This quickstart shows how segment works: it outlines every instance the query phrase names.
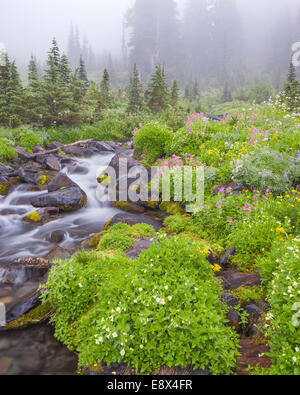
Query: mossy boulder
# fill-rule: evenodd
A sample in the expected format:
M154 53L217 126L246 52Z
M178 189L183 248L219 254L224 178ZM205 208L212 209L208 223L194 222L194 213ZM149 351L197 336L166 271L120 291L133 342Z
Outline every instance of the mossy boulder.
M85 206L87 202L87 197L84 191L75 183L64 174L58 174L55 178L50 181L48 185L48 193L35 197L31 200L31 204L35 207L58 207L60 211L64 212L73 211L81 208Z
M40 305L17 319L13 321L12 321L5 326L6 331L23 329L28 327L29 326L40 324L48 319L53 311L53 310L52 306L48 303L47 303L43 305Z

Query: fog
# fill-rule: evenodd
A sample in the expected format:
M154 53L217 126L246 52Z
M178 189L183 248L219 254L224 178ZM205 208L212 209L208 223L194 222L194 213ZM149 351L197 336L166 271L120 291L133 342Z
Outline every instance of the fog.
M133 5L134 0L0 0L0 41L5 44L10 55L20 61L27 60L32 53L39 58L45 57L51 43L51 39L55 36L63 50L67 51L67 42L71 24L78 26L82 39L86 38L93 47L95 51L109 50L113 53L119 53L122 34L122 24L123 16L127 9Z
M242 69L247 74L247 68L260 73L270 71L277 74L275 79L277 84L288 66L292 42L300 41L300 0L179 0L175 1L178 10L171 10L174 4L173 0L127 0L0 0L0 42L6 46L9 56L16 61L22 72L32 54L42 63L45 61L52 39L56 37L61 50L67 53L71 27L78 29L81 47L86 46L96 59L94 68L98 70L106 65L98 59L111 53L114 62L119 63L116 67L120 72L128 69L123 65L136 62L144 75L149 75L155 62L162 62L173 76L180 80L204 76L226 80L228 71L221 73L219 69L210 66L214 63L223 66L222 52L227 51L224 56L230 59L228 66L231 72ZM151 49L146 30L151 28L151 14L157 3L164 14L165 26L160 26L160 43L153 44ZM125 15L135 5L136 14L146 18L139 25L136 20L124 30ZM172 11L179 21L178 36L174 35L175 27L170 23ZM207 17L196 19L197 15L203 12L203 5L206 1ZM213 10L219 7L223 11L213 17ZM213 45L211 38L213 33L216 37ZM162 3L169 5L163 10ZM130 61L125 63L124 56ZM194 11L198 7L201 11Z

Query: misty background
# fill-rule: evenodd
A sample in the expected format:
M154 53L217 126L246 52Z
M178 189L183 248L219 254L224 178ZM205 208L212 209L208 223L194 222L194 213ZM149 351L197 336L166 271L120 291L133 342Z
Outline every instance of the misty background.
M290 60L292 43L300 40L300 0L123 0L0 0L0 43L4 44L10 57L15 60L24 77L31 54L35 57L39 65L43 69L52 38L56 38L60 47L68 56L72 67L78 67L80 54L84 58L90 77L99 82L104 68L108 68L115 86L127 83L133 63L137 63L143 80L147 79L158 62L163 65L170 80L176 77L181 85L196 79L204 86L212 86L227 83L236 86L263 81L268 81L276 88L285 81Z

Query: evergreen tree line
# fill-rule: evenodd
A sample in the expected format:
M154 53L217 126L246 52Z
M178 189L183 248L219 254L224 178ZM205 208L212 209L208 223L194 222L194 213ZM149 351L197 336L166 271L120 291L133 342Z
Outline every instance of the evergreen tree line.
M103 110L111 107L115 98L110 85L110 76L108 70L104 69L103 75L100 85L93 81L89 81L85 63L81 55L79 65L73 72L67 56L61 52L55 39L53 39L51 48L48 54L47 65L42 76L39 75L35 58L31 57L28 67L28 84L23 87L18 70L14 61L11 62L7 54L3 54L3 58L0 63L0 125L13 127L22 124L28 124L48 126L58 125L75 125L81 122L92 122L101 118ZM170 89L162 66L157 65L146 90L142 84L137 66L135 64L129 85L125 90L125 98L128 114L135 114L142 110L146 110L156 113L165 109L170 105L176 106L179 99L179 90L176 79Z

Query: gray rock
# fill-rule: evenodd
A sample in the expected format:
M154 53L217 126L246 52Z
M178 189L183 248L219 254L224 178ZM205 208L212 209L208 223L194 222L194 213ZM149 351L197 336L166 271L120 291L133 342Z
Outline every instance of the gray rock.
M74 187L78 187L78 185L74 182L66 175L62 173L60 173L57 175L49 182L48 187L48 192L54 192L60 190L62 189L60 188L65 188L63 189Z
M50 236L50 241L53 243L57 243L57 244L61 242L65 239L65 232L61 230L55 230L57 231L53 231Z
M85 206L87 202L87 197L84 191L83 191L77 186L65 189L59 190L46 194L40 195L31 199L31 204L35 207L57 207L63 212L71 211L76 210Z
M145 223L151 225L155 230L156 231L160 230L162 227L162 223L159 221L151 218L145 215L139 215L128 213L119 213L110 220L108 224L108 228L118 223L125 223L132 226L133 225L141 223Z
M231 294L225 293L221 295L221 301L226 304L226 305L230 307L234 307L238 305L239 303L239 302L238 298Z
M236 251L236 248L234 247L232 248L231 248L224 254L220 260L220 265L223 269L225 267L228 262L230 256L231 256L235 255Z

